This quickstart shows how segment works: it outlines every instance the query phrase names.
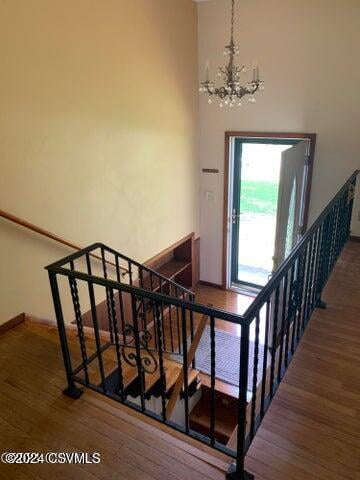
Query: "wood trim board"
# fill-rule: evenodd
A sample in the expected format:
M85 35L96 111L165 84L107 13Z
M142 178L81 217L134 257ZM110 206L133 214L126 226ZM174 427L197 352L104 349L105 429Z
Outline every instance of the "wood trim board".
M26 317L26 313L22 313L0 325L0 335L22 323L25 322Z

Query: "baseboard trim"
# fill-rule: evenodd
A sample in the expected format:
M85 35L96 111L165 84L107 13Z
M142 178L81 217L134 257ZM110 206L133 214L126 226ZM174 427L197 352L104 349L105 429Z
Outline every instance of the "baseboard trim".
M221 285L210 282L205 281L201 280L199 281L200 285L202 285L218 289L224 290L223 286Z
M348 238L352 241L359 242L360 242L360 236L352 235Z
M48 328L59 330L56 322L52 320L37 317L29 314L25 314L25 320L26 322L34 324ZM74 334L78 337L78 331L76 323L72 322L73 323L65 323L66 334ZM90 338L95 339L94 328L83 325L83 331L85 336ZM99 330L100 339L101 338L107 341L110 341L110 333L107 331ZM119 338L122 339L122 335L119 334Z
M26 313L22 313L13 318L3 324L0 325L0 335L13 328L14 328L20 324L25 322L26 317Z
M56 322L53 320L42 318L35 316L31 314L25 314L25 320L26 322L40 324L45 326L52 327L52 326L57 327Z

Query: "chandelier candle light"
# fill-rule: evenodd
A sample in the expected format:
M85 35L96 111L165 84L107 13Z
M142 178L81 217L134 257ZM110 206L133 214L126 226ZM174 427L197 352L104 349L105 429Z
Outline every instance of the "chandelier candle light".
M245 87L240 84L240 75L248 71L245 66L239 67L235 65L234 57L239 54L240 50L239 46L234 43L234 4L235 0L231 0L231 33L229 45L225 46L224 55L229 57L228 65L219 68L218 76L223 79L224 83L221 87L216 87L214 82L210 81L210 71L209 62L206 62L205 71L206 69L206 80L201 82L199 91L202 93L207 93L209 97L208 103L213 103L212 96L220 97L219 107L226 105L233 108L237 103L238 107L242 105L241 100L245 95L249 95L248 100L249 103L256 103L255 93L264 89L264 82L260 80L259 73L259 67L256 63L253 67L253 74L252 81L248 82Z

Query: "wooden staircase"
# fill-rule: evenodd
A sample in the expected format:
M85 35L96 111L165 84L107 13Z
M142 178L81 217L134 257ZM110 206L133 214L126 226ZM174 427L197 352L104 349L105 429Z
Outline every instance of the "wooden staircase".
M163 361L163 365L165 377L165 388L166 396L170 397L173 389L182 370L182 365L172 360L168 356L164 356ZM124 362L123 367L123 373L125 392L135 397L139 395L138 374L137 367L132 366ZM149 396L154 395L159 397L159 389L156 389L160 382L160 374L158 367L154 373L144 373L144 395ZM189 389L194 383L198 385L199 381L198 376L199 372L197 370L190 368L188 376ZM136 350L132 347L124 347L124 355L128 357L130 354L135 354ZM159 365L159 356L155 351L150 354L152 354L158 365ZM142 347L140 352L147 352Z
M176 403L182 397L183 389L183 368L181 364L171 359L169 354L163 352L163 365L165 377L165 389L168 407L167 414L170 419ZM121 347L121 361L124 392L126 396L137 398L140 394L140 384L137 366L130 365L124 359L136 355L136 349L132 346ZM144 395L148 400L152 397L159 397L161 393L161 383L158 352L150 350L150 354L145 348L140 348L141 355L151 355L157 365L156 370L148 373L144 371L143 383ZM104 367L105 381L109 388L114 388L108 380L118 369L116 347L112 345L102 352L102 358ZM78 334L75 325L71 324L66 326L67 335L70 351L75 364L82 362ZM55 323L45 322L31 318L29 322L33 328L46 337L59 334ZM102 380L98 362L95 358L87 367L89 380L93 385L102 386ZM188 371L188 382L189 396L191 396L200 388L201 384L198 371L190 367ZM89 355L96 352L96 343L92 329L84 326L84 334ZM101 344L105 345L109 340L109 332L100 331ZM118 393L115 386L114 393Z
M187 360L189 365L188 374L189 398L199 391L199 395L193 403L189 413L190 428L204 435L209 435L210 401L210 390L204 374L191 367L199 341L207 323L208 317L204 316L198 320L192 344L189 346ZM216 422L215 427L217 441L232 448L236 447L236 428L238 404L237 396L232 396L224 392L220 385L216 390ZM170 354L163 353L163 363L165 376L166 408L166 415L168 419L172 419L172 415L183 395L183 386L184 374L182 364L172 360ZM140 385L137 367L128 364L123 358L136 353L135 347L127 346L122 350L122 371L124 390L125 395L131 399L139 399L140 391ZM143 389L146 400L156 399L161 396L161 383L159 367L152 373L144 373ZM79 347L79 339L76 325L70 323L66 326L69 345L74 364L81 363L81 353ZM115 345L111 345L102 354L106 381L110 378L118 368ZM89 381L93 384L101 387L102 381L98 363L95 358L88 366ZM96 344L93 329L89 327L83 327L87 346L90 354L96 352ZM58 334L56 324L40 325L35 319L31 324L42 332L53 336ZM104 344L110 340L108 331L100 331L101 344ZM159 366L159 359L157 351L151 350L151 354ZM140 348L141 354L148 354L145 348ZM248 421L250 414L250 408L248 408ZM116 386L112 393L117 393ZM251 396L249 391L249 402Z

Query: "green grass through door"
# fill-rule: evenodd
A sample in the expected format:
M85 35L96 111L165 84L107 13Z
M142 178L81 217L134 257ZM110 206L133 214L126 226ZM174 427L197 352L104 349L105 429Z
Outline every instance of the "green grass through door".
M276 215L277 209L278 188L278 184L264 181L255 181L243 180L241 183L241 213L261 214L270 215Z

